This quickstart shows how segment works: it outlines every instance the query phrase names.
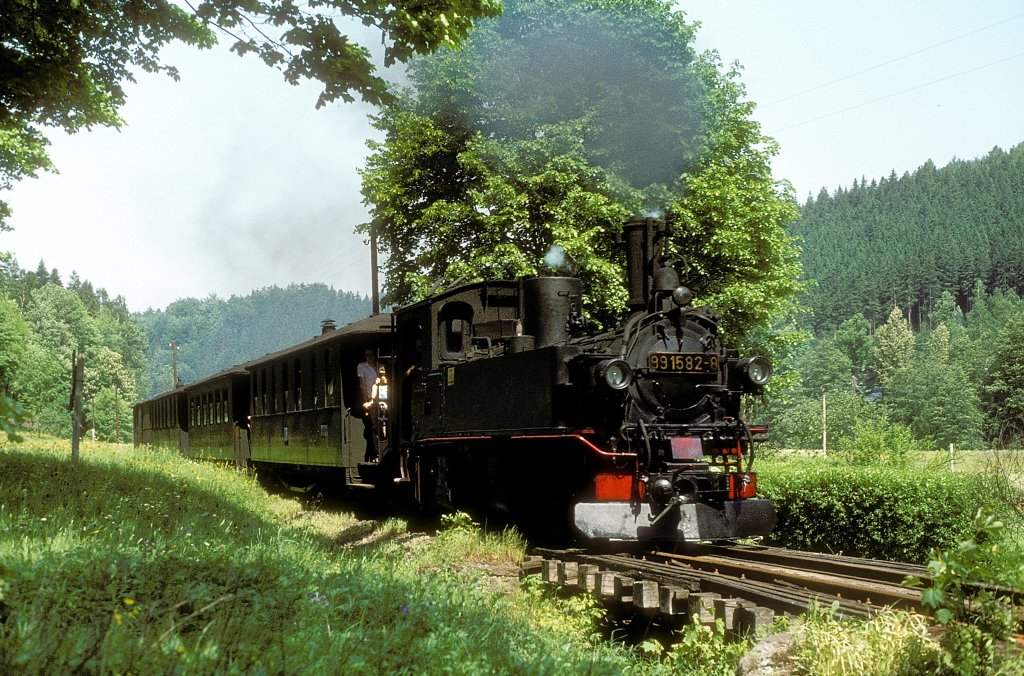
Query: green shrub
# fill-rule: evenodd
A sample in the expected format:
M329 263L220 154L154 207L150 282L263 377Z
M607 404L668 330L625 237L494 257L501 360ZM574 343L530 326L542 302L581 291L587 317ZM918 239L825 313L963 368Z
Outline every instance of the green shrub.
M993 591L993 586L1020 589L1024 578L1024 571L1020 563L1007 570L1000 551L1004 524L989 514L980 511L973 520L973 536L944 551L935 550L927 566L929 582L912 576L904 583L908 586L922 587L922 605L932 612L937 622L946 627L942 640L942 667L948 673L1009 673L1007 666L1016 672L1024 667L1024 660L1007 650L1006 643L1012 632L1019 629L1022 618L1020 609L1015 607L1009 597L999 595Z
M683 673L695 676L730 676L736 672L736 665L746 652L750 649L752 641L748 638L739 640L727 640L724 623L721 619L716 619L714 627L702 625L696 617L680 631L679 641L664 656L662 665L670 669L670 673Z
M970 534L972 517L992 496L991 477L947 473L913 467L864 466L827 462L787 461L766 463L759 468L759 491L776 504L778 521L770 542L779 546L875 558L923 563L932 549L949 547Z
M864 465L883 464L899 467L905 467L916 449L922 446L930 448L935 444L929 440L923 442L915 439L909 427L875 419L865 419L855 421L852 437L840 440L834 454L851 464Z

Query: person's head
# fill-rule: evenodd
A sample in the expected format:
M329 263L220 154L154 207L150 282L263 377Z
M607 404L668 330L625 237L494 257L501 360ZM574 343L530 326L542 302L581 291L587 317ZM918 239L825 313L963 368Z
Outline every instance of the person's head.
M371 349L366 349L364 355L366 362L374 363L376 359L376 354L375 350Z

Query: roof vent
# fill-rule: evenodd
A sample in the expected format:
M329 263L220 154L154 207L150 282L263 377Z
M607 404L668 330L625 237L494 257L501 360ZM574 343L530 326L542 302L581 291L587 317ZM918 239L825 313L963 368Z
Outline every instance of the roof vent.
M332 332L336 331L336 322L332 319L326 319L321 322L321 335L325 335Z

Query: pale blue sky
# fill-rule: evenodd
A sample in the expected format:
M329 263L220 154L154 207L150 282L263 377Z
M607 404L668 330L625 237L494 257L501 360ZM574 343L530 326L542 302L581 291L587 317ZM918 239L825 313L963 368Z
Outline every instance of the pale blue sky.
M165 306L179 297L242 294L272 284L324 282L346 290L369 292L368 254L351 226L364 219L357 174L370 130L365 104L340 104L315 112L316 86L291 87L254 58L239 59L222 46L211 52L172 49L166 59L180 67L182 82L145 75L130 89L124 130L53 136L52 157L62 173L20 183L9 196L14 210L14 233L0 233L0 249L13 251L23 267L34 269L42 257L66 277L72 270L126 299L131 310ZM805 0L698 0L678 3L691 19L701 21L697 47L718 49L724 61L740 60L749 98L760 105L755 116L783 147L773 166L776 178L791 180L800 199L825 187L831 191L864 175L869 179L912 170L930 158L941 167L953 158L972 159L999 145L1005 149L1024 141L1024 4L1020 0L969 3L924 1L835 3Z

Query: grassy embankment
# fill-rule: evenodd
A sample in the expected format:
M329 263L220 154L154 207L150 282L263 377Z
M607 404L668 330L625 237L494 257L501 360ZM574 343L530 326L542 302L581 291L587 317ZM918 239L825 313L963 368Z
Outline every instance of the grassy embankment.
M634 650L603 640L594 627L602 614L588 597L557 599L535 585L491 585L466 562L516 563L524 545L514 534L483 535L457 518L436 538L411 546L402 521L369 524L347 514L303 510L298 502L267 494L250 476L212 465L192 463L170 453L139 452L125 446L85 445L79 465L70 464L67 442L35 439L20 445L0 446L0 673L117 672L401 672L514 673L640 672L731 673L744 645L724 647L719 634L698 626L681 634L679 647L667 654L650 640ZM873 625L840 624L822 613L799 627L793 657L802 673L854 673L885 658L900 657L893 665L936 665L941 650L920 618L887 615ZM834 483L837 475L860 476L841 467L808 469L806 461L764 463L767 489L794 491L807 476ZM878 497L861 487L853 501L857 505ZM937 482L937 487L964 496L956 483ZM830 494L817 504L840 505L836 493ZM888 527L878 521L877 534L884 537ZM806 489L814 496L824 493L813 485ZM875 492L886 495L898 481Z
M563 673L659 669L626 648L602 641L594 629L595 606L585 601L556 599L537 591L509 593L466 581L480 575L464 567L467 560L516 563L522 555L524 543L514 534L482 536L470 528L455 527L417 548L399 543L406 524L391 519L369 532L350 515L303 511L297 502L268 494L250 476L217 466L192 463L170 453L133 451L130 447L85 444L79 464L70 462L67 442L37 439L0 448L0 673L125 672L416 673L456 672Z

